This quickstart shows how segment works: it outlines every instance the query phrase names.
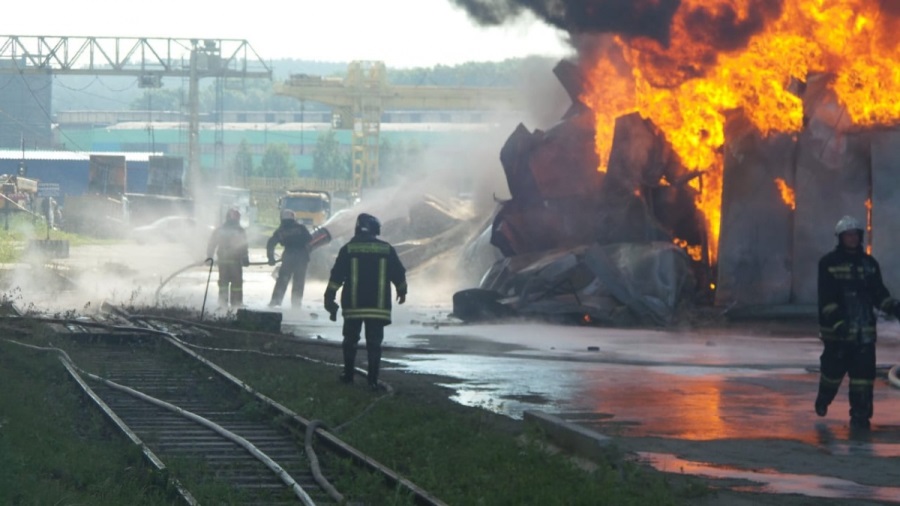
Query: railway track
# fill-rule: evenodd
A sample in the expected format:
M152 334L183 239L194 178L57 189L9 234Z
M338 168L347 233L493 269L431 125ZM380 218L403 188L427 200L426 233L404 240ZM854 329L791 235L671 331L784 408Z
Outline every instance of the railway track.
M185 501L191 504L211 502L233 504L340 504L345 500L329 483L340 466L319 467L317 452L326 451L325 463L346 459L382 477L386 486L403 489L418 504L444 504L439 500L311 422L266 398L185 346L176 336L153 328L153 322L128 318L124 313L117 311L102 321L44 321L55 332L54 345L64 351L71 363L68 368L87 394L136 443L141 444L147 457L159 467L165 466ZM311 452L312 434L316 435L316 450ZM197 331L188 327L181 327L184 332Z

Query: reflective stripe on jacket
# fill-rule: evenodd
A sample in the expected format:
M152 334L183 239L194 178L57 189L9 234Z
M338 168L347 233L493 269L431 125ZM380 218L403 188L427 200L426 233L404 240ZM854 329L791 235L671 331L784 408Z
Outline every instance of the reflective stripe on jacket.
M398 295L406 295L407 290L405 270L395 250L390 244L369 236L358 235L341 248L332 270L325 296L326 300L333 299L339 288L343 287L341 295L342 313L345 319L378 319L390 322L391 318L392 296L391 283L396 287Z
M227 222L215 229L208 243L207 252L207 257L211 258L217 254L218 263L235 263L239 264L249 262L248 247L248 243L245 231L239 224Z
M862 251L850 252L840 246L820 259L818 271L818 309L821 339L825 341L846 341L866 343L876 341L876 323L874 308L891 313L898 302L891 297L883 282L879 264L874 258Z

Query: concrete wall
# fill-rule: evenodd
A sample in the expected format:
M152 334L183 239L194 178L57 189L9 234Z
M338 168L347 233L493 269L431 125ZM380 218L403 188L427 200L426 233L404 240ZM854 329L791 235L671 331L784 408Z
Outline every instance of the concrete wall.
M812 123L800 135L799 139L795 186L797 203L794 223L793 274L792 302L800 304L815 304L817 300L817 270L818 260L835 246L834 226L843 215L852 215L865 224L866 218L866 201L869 195L870 176L868 140L864 135L839 133L822 124Z
M776 177L784 179L790 187L795 187L794 174L795 139L793 135L777 134L764 138L740 115L734 115L726 123L726 144L723 180L723 197L716 304L723 306L777 305L790 303L794 213L784 201L775 182Z
M56 183L60 185L61 192L65 195L81 195L87 192L89 168L89 160L27 160L28 177L47 183ZM127 166L128 173L127 180L127 192L132 193L145 193L147 189L148 163L142 162L128 161ZM16 174L18 170L19 160L12 160L0 159L0 174Z
M871 236L872 254L881 264L885 284L895 297L900 296L900 176L900 129L875 132L871 135L872 200L872 224L873 230Z

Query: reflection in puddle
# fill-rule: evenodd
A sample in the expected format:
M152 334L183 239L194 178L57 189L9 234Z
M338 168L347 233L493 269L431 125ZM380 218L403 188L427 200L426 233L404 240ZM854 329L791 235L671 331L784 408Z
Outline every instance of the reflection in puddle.
M845 444L839 443L832 444L827 447L831 454L835 455L844 456L850 455L857 456L870 456L882 458L895 458L900 457L900 444L878 443L866 443L853 442Z
M680 473L708 478L744 480L759 483L751 486L731 487L736 491L782 494L799 494L811 497L843 499L861 499L900 503L900 487L883 487L863 485L852 481L832 477L783 473L768 469L752 471L685 460L670 454L639 452L639 457L659 471L673 473Z

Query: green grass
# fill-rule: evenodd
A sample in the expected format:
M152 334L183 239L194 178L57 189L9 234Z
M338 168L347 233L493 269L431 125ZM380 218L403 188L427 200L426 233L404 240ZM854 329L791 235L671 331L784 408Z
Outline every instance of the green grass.
M179 504L177 497L164 486L165 479L143 462L140 450L122 437L80 393L55 355L21 348L16 345L0 341L0 468L0 504L8 505L29 504L117 504L146 505Z
M0 212L0 263L16 262L20 259L30 239L43 240L47 238L47 230L46 223L41 219L34 220L23 213L10 214L8 228L6 224L6 217ZM119 241L106 239L99 239L57 230L50 230L50 240L68 240L71 246L77 246L95 244L111 244Z
M520 435L498 426L496 416L481 410L445 410L439 404L409 398L402 391L379 402L371 410L340 433L342 439L413 481L449 504L533 505L673 505L685 503L699 491L691 484L684 489L670 484L663 476L615 457L589 471L576 466L572 460L562 455L552 455L543 449L541 434L534 433L524 442ZM376 397L361 388L347 387L336 382L337 369L293 359L265 358L245 354L203 353L265 394L304 416L318 418L335 427L359 415ZM377 481L349 469L343 464L334 464L345 472L335 485L346 494L373 504L411 504L410 499L401 494L384 496L383 488Z
M485 410L459 407L448 409L448 401L400 388L396 395L380 399L360 386L349 387L336 382L339 369L296 359L263 357L249 354L201 352L260 391L306 417L320 419L333 429L353 419L338 436L451 505L688 505L692 498L706 494L708 489L687 478L673 479L631 463L610 451L608 459L586 470L564 455L546 452L543 435ZM54 356L20 349L0 341L0 486L0 504L166 504L174 499L158 484L165 481L142 464L136 449L123 441L93 409L88 409ZM353 502L375 505L409 505L413 500L400 490L387 490L379 478L322 451L319 456L337 488ZM180 478L202 503L227 504L240 499L222 483L198 483L190 476L199 470L197 462L168 462L171 473ZM254 335L220 335L205 340L209 346L254 347L274 352L298 352L315 350L286 340ZM259 409L243 394L231 399L249 410ZM68 344L59 341L77 358L79 351ZM34 335L37 342L50 337Z

